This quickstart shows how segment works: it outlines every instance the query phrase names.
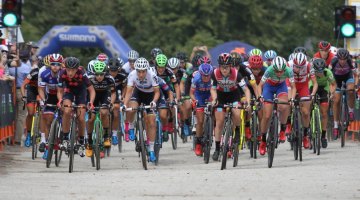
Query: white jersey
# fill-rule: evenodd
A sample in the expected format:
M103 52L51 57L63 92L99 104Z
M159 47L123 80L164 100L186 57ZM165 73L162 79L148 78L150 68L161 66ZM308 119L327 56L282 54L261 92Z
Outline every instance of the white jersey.
M310 63L308 62L306 62L305 66L299 69L296 68L292 59L288 63L288 64L290 68L293 72L294 78L295 83L302 83L307 82L309 81L309 77L313 78L314 76L315 78L315 72L313 68L312 68Z
M133 69L132 69L129 62L126 62L122 67L122 68L127 74L131 74L129 73L135 70Z
M135 87L139 90L143 92L149 93L154 92L154 87L158 87L158 80L155 74L152 72L148 70L146 75L144 79L143 80L139 80L137 74L138 73L134 70L129 74L128 79L127 87L128 86Z

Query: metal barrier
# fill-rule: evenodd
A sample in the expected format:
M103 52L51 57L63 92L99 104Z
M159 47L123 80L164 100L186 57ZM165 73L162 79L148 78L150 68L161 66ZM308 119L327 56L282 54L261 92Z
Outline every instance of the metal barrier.
M3 146L6 140L14 136L15 134L15 112L16 92L15 81L13 80L0 80L0 96L1 100L0 113L0 152L3 148Z

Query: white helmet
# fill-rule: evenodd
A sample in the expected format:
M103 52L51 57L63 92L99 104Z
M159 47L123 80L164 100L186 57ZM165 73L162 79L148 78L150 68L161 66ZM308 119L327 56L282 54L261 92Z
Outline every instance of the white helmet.
M171 69L175 69L179 67L180 63L180 60L177 58L173 57L168 60L168 65Z
M305 66L305 65L307 62L307 56L305 54L301 53L295 53L295 55L293 59L293 61L294 65L299 66Z
M295 55L295 53L291 53L289 56L288 61L294 60L293 59Z
M88 63L87 68L87 72L92 73L94 73L94 65L97 60L92 60Z
M272 64L273 68L277 71L283 71L285 70L287 66L287 62L285 58L278 56L272 61Z
M335 56L337 53L337 48L333 46L330 47L330 52L332 52Z
M139 58L139 53L138 52L134 50L130 50L128 53L128 60L135 60Z
M144 70L148 69L150 65L149 64L149 63L145 58L141 57L137 59L134 64L136 70Z

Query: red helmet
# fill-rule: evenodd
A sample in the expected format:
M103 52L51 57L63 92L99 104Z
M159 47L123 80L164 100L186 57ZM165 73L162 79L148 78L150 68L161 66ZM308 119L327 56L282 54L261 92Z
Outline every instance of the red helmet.
M305 54L301 53L296 53L293 59L293 63L297 66L305 66L305 65L307 62L307 58Z
M210 64L211 64L211 61L209 57L205 56L201 57L198 61L201 63L199 64L205 64L203 63Z
M50 55L50 60L49 58L50 63L62 63L63 61L63 56L61 54L57 54L55 53Z
M221 53L218 58L218 64L221 65L230 65L232 62L232 58L230 54L228 53Z
M109 58L108 57L106 54L102 53L100 53L97 57L96 59L103 62L107 62Z
M325 41L320 41L318 45L318 48L321 50L325 50L326 51L330 49L331 45L329 42Z
M250 56L248 61L251 69L258 69L263 67L263 60L261 56L257 55L253 55L251 56Z

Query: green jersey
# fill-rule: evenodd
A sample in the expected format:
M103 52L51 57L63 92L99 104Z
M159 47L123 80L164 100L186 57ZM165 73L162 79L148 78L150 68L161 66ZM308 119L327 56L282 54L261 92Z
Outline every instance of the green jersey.
M268 66L266 70L261 80L261 81L265 83L266 82L272 85L278 85L282 83L288 78L290 83L294 83L294 76L291 68L287 67L285 68L284 72L279 78L276 73L273 66Z
M330 69L326 68L324 69L323 75L319 76L319 74L315 73L317 82L319 87L323 87L328 93L329 91L329 87L330 83L334 82L335 80L333 74ZM313 85L312 81L310 79L309 87L312 87Z

